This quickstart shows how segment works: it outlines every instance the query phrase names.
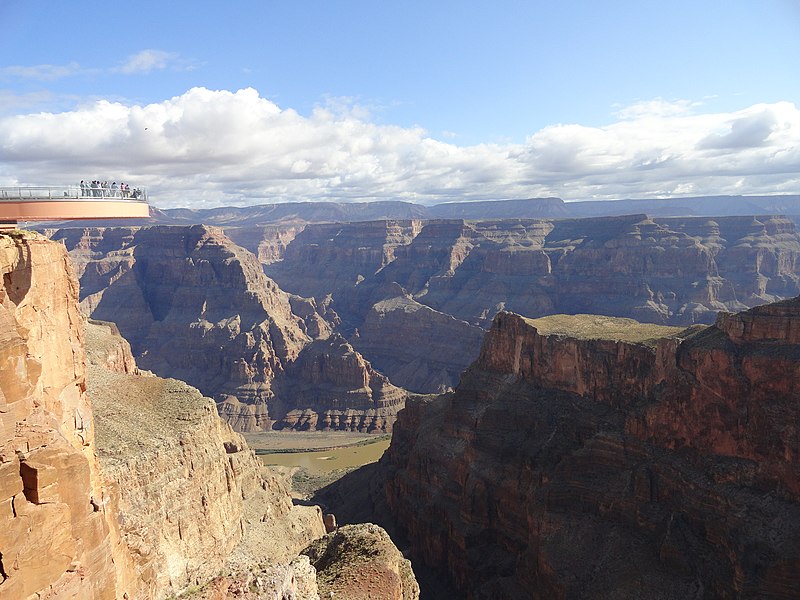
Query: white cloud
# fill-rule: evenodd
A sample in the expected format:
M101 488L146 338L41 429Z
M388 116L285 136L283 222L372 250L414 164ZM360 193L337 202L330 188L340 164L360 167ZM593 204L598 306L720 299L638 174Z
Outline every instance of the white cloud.
M800 193L800 110L792 103L761 104L730 113L702 113L689 103L645 103L619 113L616 121L600 128L575 124L553 125L534 133L522 143L461 146L431 138L423 129L375 124L364 111L320 106L307 116L279 107L250 88L233 92L193 88L182 95L158 103L132 106L101 100L68 112L27 114L0 119L0 183L56 184L95 178L123 181L149 187L156 206L208 206L303 200L338 200L401 199L429 203L451 200L559 196L566 199L637 197L695 194Z
M52 81L77 74L82 70L79 64L71 61L68 65L58 65L44 64L28 66L13 65L13 66L0 67L0 76L27 79L32 79L44 81Z
M176 61L179 56L175 53L167 52L162 50L152 49L144 49L128 57L125 63L113 70L124 74L145 74L155 70L165 69Z

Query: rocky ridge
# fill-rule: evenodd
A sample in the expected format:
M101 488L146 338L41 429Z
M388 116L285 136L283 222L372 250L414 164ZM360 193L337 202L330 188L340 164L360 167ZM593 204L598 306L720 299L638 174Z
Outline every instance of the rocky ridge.
M278 564L288 563L313 539L325 534L319 507L293 506L286 482L269 472L247 446L243 438L218 418L213 401L181 381L140 374L124 341L108 324L87 323L89 367L88 392L93 400L98 453L102 470L119 493L119 521L124 540L132 552L145 597L158 599L170 597L191 586L205 583L223 570L246 571L261 563ZM121 346L124 362L103 360L114 346Z
M415 557L447 571L467 598L607 598L796 597L800 590L800 479L798 391L800 298L758 307L737 315L723 314L713 327L684 330L583 315L527 319L507 312L497 315L476 362L466 371L456 392L433 399L415 399L399 415L390 449L381 461L386 501L413 548Z

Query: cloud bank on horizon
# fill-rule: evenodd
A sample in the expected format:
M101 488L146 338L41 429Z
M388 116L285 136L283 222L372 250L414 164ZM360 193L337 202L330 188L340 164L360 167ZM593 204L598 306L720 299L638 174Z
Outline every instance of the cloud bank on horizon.
M0 117L0 186L77 183L80 179L109 179L149 188L154 204L162 208L184 206L199 208L293 201L336 201L403 200L429 204L447 201L557 196L566 200L703 195L800 193L800 109L791 102L757 104L732 112L703 112L702 103L655 100L619 109L613 121L601 127L557 123L532 133L522 143L459 145L432 138L425 130L377 123L357 107L318 107L305 116L290 108L282 108L249 87L235 92L197 87L168 100L144 105L131 105L101 100L59 113L42 112ZM161 69L173 56L148 50L120 68L135 70ZM59 75L42 68L43 77Z

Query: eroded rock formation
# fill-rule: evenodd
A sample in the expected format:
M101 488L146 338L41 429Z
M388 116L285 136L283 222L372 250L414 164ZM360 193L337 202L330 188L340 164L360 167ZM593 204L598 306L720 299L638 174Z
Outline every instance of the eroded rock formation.
M652 218L641 215L566 220L524 219L493 221L429 221L417 226L412 239L392 248L393 260L378 260L379 247L371 244L372 236L359 234L359 227L371 231L381 224L356 223L333 231L329 225L310 225L287 246L283 261L267 267L278 283L289 291L310 295L342 292L347 282L357 283L362 297L365 289L395 282L425 305L477 325L487 325L498 310L511 310L535 316L556 312L605 314L671 324L710 323L718 310L740 310L800 293L799 261L800 239L792 221L784 217ZM350 317L357 327L371 307L356 304L359 313ZM359 254L348 253L346 239L359 246ZM374 255L374 260L361 260L364 255ZM350 295L344 304L354 304Z
M382 373L386 373L394 383L410 391L420 393L441 393L455 387L461 374L477 356L484 333L482 329L424 305L407 295L400 295L375 303L369 310L354 339L354 344Z
M326 338L317 340L306 347L299 357L289 368L281 396L290 400L291 404L283 412L287 415L275 425L279 428L364 431L385 433L391 431L398 410L404 405L407 395L405 391L391 384L385 376L373 370L370 364L339 334L333 334Z
M318 346L311 344L312 339L325 340L339 320L328 298L311 299L287 295L265 276L255 255L232 243L219 228L197 227L157 227L134 230L66 230L53 233L54 239L63 240L78 262L86 285L82 307L94 318L114 322L129 341L140 366L162 376L173 377L186 381L217 401L219 413L238 431L269 430L276 422L287 423L287 412L298 410L305 425L312 421L320 426L377 430L389 429L402 402L401 393L379 394L367 408L361 398L362 378L381 379L368 371L364 359L358 358L362 371L352 379L356 387L349 389L341 387L352 365L345 360L339 365L327 364L328 381L321 381L319 390L312 390L302 376L302 365L312 359L300 359L307 346L309 354L316 355ZM299 397L291 394L301 387L303 394Z
M411 402L399 415L390 449L382 460L386 500L418 557L447 571L468 598L660 598L747 597L793 598L800 594L800 407L798 398L800 298L720 316L715 326L684 331L596 316L557 316L531 320L508 313L497 315L476 362L466 371L455 393Z
M346 598L350 600L365 600L376 598L395 600L418 600L420 591L409 561L399 552L386 531L374 524L346 525L318 540L303 551L317 570L319 590L322 598Z

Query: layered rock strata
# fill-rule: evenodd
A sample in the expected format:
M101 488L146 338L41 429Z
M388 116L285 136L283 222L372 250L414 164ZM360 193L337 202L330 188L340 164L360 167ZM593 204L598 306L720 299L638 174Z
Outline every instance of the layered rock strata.
M302 373L301 354L313 339L325 339L339 321L327 298L311 299L287 295L265 276L255 256L230 241L219 228L195 227L158 227L118 232L85 230L79 235L67 229L53 234L54 239L63 240L80 264L87 287L83 297L83 307L94 318L114 322L129 341L140 366L161 375L185 380L216 400L220 414L238 431L268 430L293 410L304 411L304 423L313 414L323 427L382 429L389 426L402 402L399 398L362 407L360 379L371 376L366 370L354 379L356 386L331 397L332 385L313 392L304 380L293 381L291 373ZM298 403L292 394L296 387L303 387L304 397L314 397L311 404ZM344 374L351 367L344 361L339 367ZM322 397L331 400L327 407L320 405ZM347 411L338 418L329 418L337 411ZM357 400L359 406L347 405L347 399ZM338 366L330 364L327 371L334 372ZM316 346L311 345L308 353L316 354Z
M363 288L378 288L394 282L427 306L475 324L486 326L498 310L512 310L535 316L557 312L605 314L671 324L710 323L718 310L740 310L800 293L798 266L800 239L792 221L781 216L700 218L652 218L642 215L565 220L525 219L486 221L443 220L422 222L412 239L392 249L393 260L360 260L365 251L378 253L366 234L382 224L355 223L335 230L348 233L336 236L329 225L310 225L288 245L283 260L267 269L287 290L308 295L333 292L336 301L348 282L359 284L360 296L369 296ZM372 305L357 305L352 319L357 327ZM360 254L347 250L347 240L359 245ZM349 295L341 304L353 305Z
M286 416L277 423L275 427L305 430L342 430L390 433L397 411L404 405L407 395L405 391L391 384L385 376L373 370L370 364L339 334L333 334L326 338L311 342L289 368L281 396L290 399L291 405L285 410Z
M67 598L110 599L137 596L137 573L117 528L117 505L100 472L97 460L92 406L86 394L82 318L77 308L78 286L64 247L29 235L0 235L0 443L0 595L4 598Z
M467 598L607 598L796 597L800 592L800 438L798 393L800 298L722 317L715 326L682 331L598 316L557 316L531 320L507 313L497 315L476 362L467 370L454 394L413 401L400 413L390 448L381 463L386 500L414 550L414 556L447 571Z

